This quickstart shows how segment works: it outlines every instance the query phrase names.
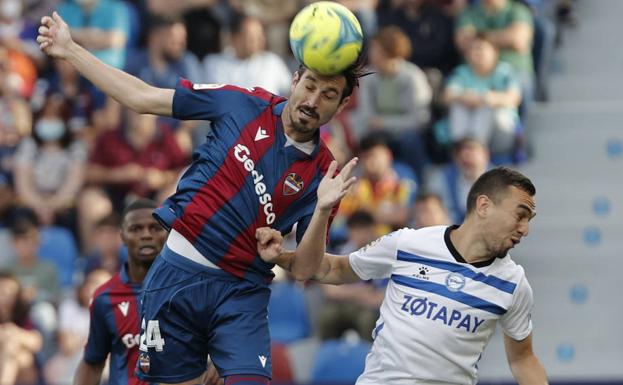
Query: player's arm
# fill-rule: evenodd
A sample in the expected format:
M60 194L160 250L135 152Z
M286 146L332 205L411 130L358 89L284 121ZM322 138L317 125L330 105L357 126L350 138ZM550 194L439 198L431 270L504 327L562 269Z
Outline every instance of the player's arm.
M143 113L168 116L172 116L172 109L174 90L154 87L137 78L104 63L98 59L72 40L68 26L55 11L51 17L45 15L42 19L37 41L44 52L53 57L69 61L80 73L104 92L122 104L139 113Z
M89 307L90 314L89 331L87 342L84 351L83 358L76 370L73 381L73 385L99 385L101 378L103 369L107 358L111 351L113 337L109 331L107 324L107 314L110 309L109 303L99 291L96 291Z
M300 242L295 250L291 266L291 272L295 279L300 280L306 280L312 278L316 273L325 254L325 249L327 238L327 230L332 211L334 207L342 198L355 181L356 177L349 177L357 162L358 158L352 158L344 167L339 174L335 175L337 168L337 161L332 161L325 175L318 186L317 193L317 203L311 219Z
M359 282L361 279L354 271L350 265L348 256L344 255L336 255L325 253L320 263L320 267L311 279L321 283L338 285L342 284ZM288 271L292 273L293 265L296 263L295 252L291 251L284 251L278 258L276 264Z
M73 385L99 385L104 367L105 365L105 361L100 363L89 363L83 360L82 360L78 366L75 373L73 381Z
M532 334L520 341L517 341L505 334L504 341L507 358L512 374L519 385L544 385L548 384L545 369L539 360L535 355L532 348Z

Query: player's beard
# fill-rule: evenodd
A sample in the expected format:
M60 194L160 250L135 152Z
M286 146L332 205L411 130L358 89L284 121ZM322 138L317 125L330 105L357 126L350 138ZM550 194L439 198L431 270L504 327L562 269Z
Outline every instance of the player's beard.
M293 112L292 109L289 114L292 127L297 133L308 135L315 132L319 127L308 121L304 124L296 115L300 114L300 108L296 108ZM318 114L314 110L312 113L314 114L317 121L319 120Z

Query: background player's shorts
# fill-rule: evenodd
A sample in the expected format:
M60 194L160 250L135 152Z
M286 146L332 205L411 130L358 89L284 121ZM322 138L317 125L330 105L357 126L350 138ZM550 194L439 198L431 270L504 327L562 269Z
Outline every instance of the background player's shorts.
M176 383L199 377L206 369L208 353L222 377L241 373L271 377L270 341L267 310L270 292L268 287L240 279L222 270L205 267L175 253L165 246L160 255L154 262L144 282L141 312L142 321L139 358L137 362L137 374L141 379L152 382Z

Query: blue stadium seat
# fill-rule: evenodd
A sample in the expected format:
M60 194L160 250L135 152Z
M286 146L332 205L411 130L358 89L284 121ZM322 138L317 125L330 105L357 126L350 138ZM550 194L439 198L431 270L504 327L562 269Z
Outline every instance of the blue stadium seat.
M40 235L40 242L39 255L41 259L52 263L56 266L59 276L59 281L62 288L72 287L76 263L78 256L78 249L74 238L70 231L65 228L50 226L41 228Z
M359 376L363 373L366 356L370 348L370 343L361 340L353 341L343 339L339 340L328 340L322 343L316 352L315 361L312 376L312 382L318 384L322 383L327 384L354 384Z
M310 332L310 324L303 291L298 285L292 282L276 282L271 285L271 295L268 309L270 333L273 341L286 344L309 336Z
M122 2L126 6L128 13L128 17L130 26L129 31L129 36L127 36L126 47L130 52L132 48L139 46L140 41L140 37L142 25L141 16L140 12L136 5L126 1Z

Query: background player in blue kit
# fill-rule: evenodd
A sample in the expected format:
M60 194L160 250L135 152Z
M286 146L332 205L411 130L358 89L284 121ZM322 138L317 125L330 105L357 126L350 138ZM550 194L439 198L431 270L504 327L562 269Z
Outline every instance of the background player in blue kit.
M139 199L128 205L123 214L121 228L121 236L128 250L128 261L122 265L121 270L95 292L90 308L91 313L88 339L83 358L76 371L73 384L78 385L99 385L108 354L110 354L110 368L109 385L135 385L148 383L138 379L133 373L139 353L138 348L139 332L139 296L142 282L154 260L162 248L166 239L166 230L152 217L152 212L158 206L155 202L145 199Z
M72 40L66 23L56 13L51 17L43 17L37 40L42 50L51 56L67 60L88 79L122 104L138 112L170 116L181 119L204 119L212 121L212 130L206 143L195 150L193 163L181 178L176 191L154 215L170 232L166 245L145 280L141 322L142 328L138 374L144 380L173 384L197 384L206 369L206 358L209 353L225 383L248 384L268 384L271 376L270 341L268 330L267 309L273 265L262 261L256 250L255 229L270 226L284 233L291 231L296 223L297 246L292 271L297 280L311 277L317 269L324 252L327 228L340 200L355 180L349 175L357 160L351 160L337 176L337 165L328 149L319 138L318 128L346 105L359 77L358 64L338 76L325 77L303 68L294 74L289 101L257 87L248 89L225 85L203 85L181 80L175 90L155 88L98 60Z

